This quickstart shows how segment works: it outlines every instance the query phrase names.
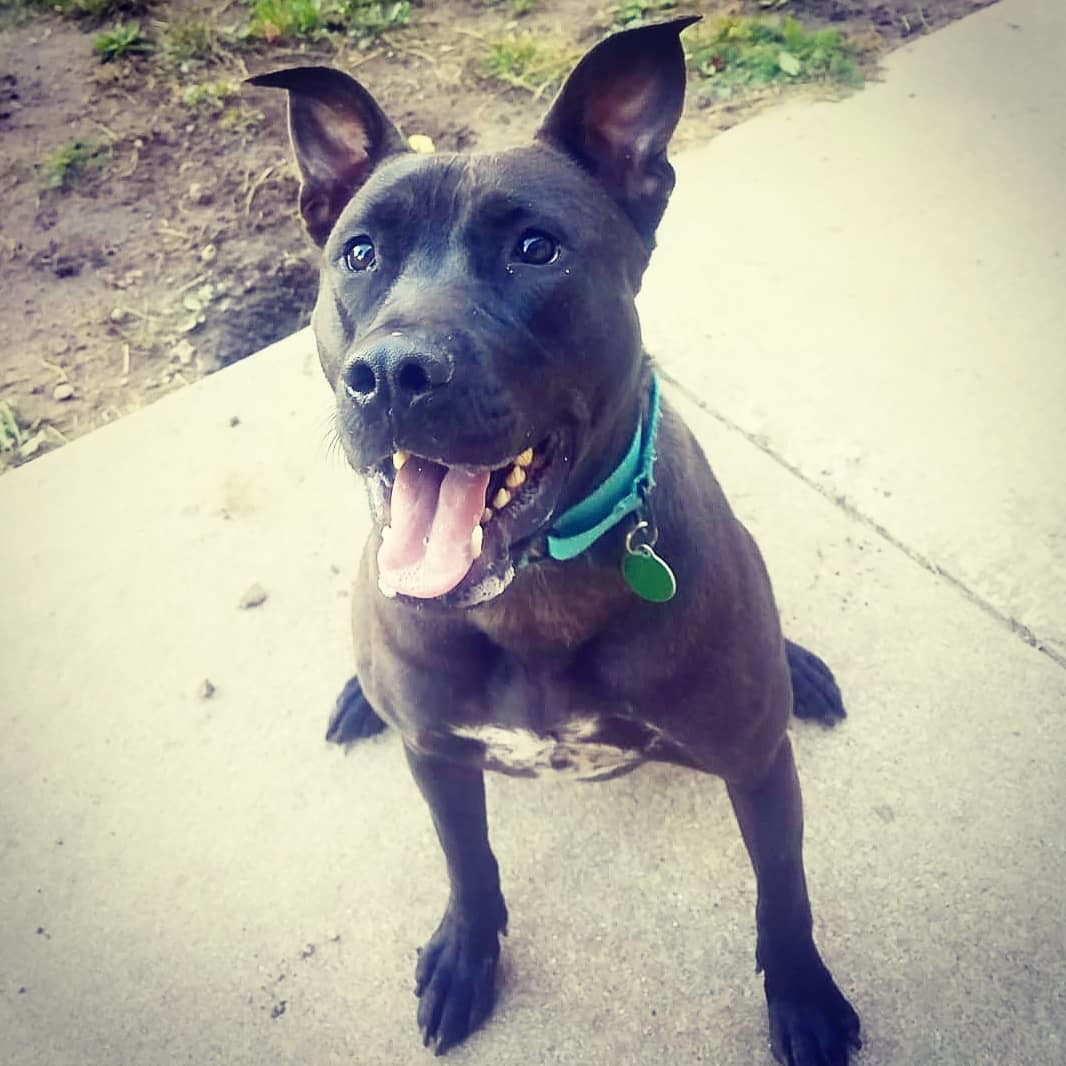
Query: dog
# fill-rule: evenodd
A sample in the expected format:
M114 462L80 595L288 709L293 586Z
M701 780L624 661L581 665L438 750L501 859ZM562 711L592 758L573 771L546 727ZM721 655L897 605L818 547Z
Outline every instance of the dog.
M531 144L492 155L415 154L366 89L344 73L323 66L289 69L251 78L253 85L287 89L291 141L301 177L299 213L322 254L320 290L311 321L322 368L335 393L338 436L351 466L365 478L374 523L354 586L355 675L338 699L326 739L344 744L395 726L445 854L450 890L444 916L416 962L417 1018L424 1044L443 1054L483 1023L493 1009L500 936L508 917L487 829L483 771L607 778L654 759L723 777L757 878L756 960L764 976L772 1054L792 1066L846 1066L859 1041L859 1018L828 972L814 943L801 851L801 794L786 729L792 711L831 725L845 714L832 673L817 656L783 638L767 572L752 537L734 516L693 435L659 391L652 360L644 350L634 303L675 178L666 149L681 114L687 75L679 36L694 16L609 36L581 59L549 108Z

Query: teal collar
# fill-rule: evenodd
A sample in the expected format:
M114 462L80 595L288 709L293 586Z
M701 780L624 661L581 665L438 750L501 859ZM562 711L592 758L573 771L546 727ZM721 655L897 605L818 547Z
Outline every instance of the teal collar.
M654 484L653 467L656 458L655 445L660 415L659 388L654 373L651 378L647 421L639 421L627 453L611 474L591 493L561 515L548 532L548 554L554 559L562 561L573 559L589 548L593 543L627 516L640 508Z

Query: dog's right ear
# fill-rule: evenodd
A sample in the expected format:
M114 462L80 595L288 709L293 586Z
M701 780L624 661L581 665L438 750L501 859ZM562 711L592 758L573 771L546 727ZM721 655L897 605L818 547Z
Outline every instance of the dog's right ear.
M333 68L309 66L286 69L249 78L248 84L288 90L290 138L302 178L299 206L306 228L317 245L322 246L347 203L377 165L389 155L409 151L403 137L367 91L351 77Z

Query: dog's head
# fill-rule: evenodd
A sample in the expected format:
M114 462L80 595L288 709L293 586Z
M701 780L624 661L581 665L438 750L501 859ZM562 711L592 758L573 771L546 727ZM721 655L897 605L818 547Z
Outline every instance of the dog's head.
M624 453L638 421L647 369L634 302L675 177L665 151L682 109L686 74L679 34L695 17L617 33L591 50L571 73L530 145L494 155L415 154L366 90L343 72L321 67L296 68L253 78L254 84L288 89L291 138L302 178L300 208L306 227L324 253L313 326L323 370L335 391L341 440L351 465L366 478L382 541L378 554L379 585L385 593L469 606L499 594L542 542L553 518L593 489Z

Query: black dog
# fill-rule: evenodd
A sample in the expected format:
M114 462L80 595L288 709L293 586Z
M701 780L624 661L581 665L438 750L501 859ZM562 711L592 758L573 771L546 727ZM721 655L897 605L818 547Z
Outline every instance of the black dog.
M356 676L342 694L327 736L342 744L391 723L400 731L411 770L430 807L451 878L448 908L416 965L422 1038L440 1053L464 1038L489 1015L506 908L487 831L483 770L605 777L657 759L724 777L757 877L757 962L763 970L774 1054L795 1066L847 1064L860 1023L815 949L801 853L801 797L786 729L791 709L831 724L844 713L832 675L817 657L783 640L767 574L754 542L734 516L688 428L658 395L652 363L643 349L634 302L675 177L665 152L682 108L686 73L679 35L693 17L614 35L584 57L547 113L533 144L496 155L414 155L365 89L335 69L297 68L251 79L289 91L291 137L302 177L300 213L324 255L313 325L323 369L336 392L339 436L352 466L366 478L375 524L356 583Z

